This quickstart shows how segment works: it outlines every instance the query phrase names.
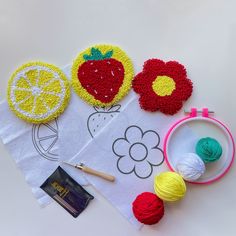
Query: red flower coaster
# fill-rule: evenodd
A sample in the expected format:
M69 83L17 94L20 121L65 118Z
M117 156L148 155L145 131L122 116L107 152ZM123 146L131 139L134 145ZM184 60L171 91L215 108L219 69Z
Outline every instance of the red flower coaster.
M193 88L192 82L187 77L186 70L184 66L175 61L164 62L164 61L157 59L150 59L145 62L143 67L143 71L136 75L133 81L133 87L134 91L140 95L139 102L142 109L153 112L158 110L166 114L173 115L181 109L183 105L183 101L185 101L191 96Z

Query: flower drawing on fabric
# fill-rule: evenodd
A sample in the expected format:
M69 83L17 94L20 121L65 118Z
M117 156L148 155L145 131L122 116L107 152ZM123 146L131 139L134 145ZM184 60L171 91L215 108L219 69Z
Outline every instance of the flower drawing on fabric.
M132 84L134 91L140 95L139 102L142 109L153 112L158 110L165 114L172 115L178 112L182 107L184 102L191 96L193 88L192 82L188 79L185 67L179 63L175 61L171 61L165 62L161 60L157 59L150 59L145 62L143 67L143 71L136 75L134 79Z
M152 130L148 130L144 132L140 127L136 126L129 126L124 133L124 137L116 139L113 144L112 149L115 155L119 157L117 161L117 167L120 172L124 174L129 174L134 173L138 178L145 179L151 176L153 171L153 167L161 165L163 163L164 159L163 151L158 147L160 142L160 138L157 132Z

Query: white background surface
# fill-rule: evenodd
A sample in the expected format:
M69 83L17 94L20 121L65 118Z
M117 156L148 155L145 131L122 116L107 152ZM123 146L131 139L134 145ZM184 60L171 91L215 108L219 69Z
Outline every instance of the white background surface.
M176 1L164 0L97 0L70 0L66 1L58 0L20 0L0 0L0 95L3 99L6 94L7 81L10 75L17 66L29 60L41 60L61 66L70 63L79 51L94 43L111 43L119 45L130 55L135 65L136 72L140 71L143 62L149 58L156 57L165 60L176 59L187 67L190 79L194 81L194 94L186 105L187 109L193 106L200 107L206 106L217 112L217 117L229 125L233 133L236 133L235 107L236 95L235 90L236 82L236 18L235 14L236 2L227 0L180 0ZM230 172L221 181L209 186L189 186L186 198L181 202L166 205L166 215L157 227L145 227L138 233L110 204L91 188L87 189L97 197L77 219L73 218L57 205L53 204L42 210L38 205L24 179L2 144L0 148L0 235L9 236L28 236L75 235L92 236L96 235L111 236L138 236L145 235L192 236L199 235L203 236L236 235L236 175L235 163Z

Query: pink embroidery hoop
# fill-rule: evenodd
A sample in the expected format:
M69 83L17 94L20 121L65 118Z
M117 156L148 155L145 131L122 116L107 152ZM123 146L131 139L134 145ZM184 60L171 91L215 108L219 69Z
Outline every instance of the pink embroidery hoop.
M192 108L189 116L182 119L177 122L171 127L166 136L164 142L164 152L165 160L167 164L171 171L175 171L174 155L170 153L172 153L171 148L171 144L177 136L175 135L181 127L185 125L190 125L196 123L202 123L206 125L210 125L211 126L225 137L226 141L223 147L223 153L222 157L224 162L219 162L215 164L207 164L206 168L210 167L213 174L207 177L207 171L201 178L194 182L189 182L195 184L209 184L214 182L218 180L224 176L228 171L233 163L235 152L235 145L232 134L229 130L223 123L216 119L209 116L209 112L207 108L203 108L202 113L201 111L202 116L198 116L198 112L196 108ZM219 165L219 163L224 166L219 169L218 173L214 173L214 165Z

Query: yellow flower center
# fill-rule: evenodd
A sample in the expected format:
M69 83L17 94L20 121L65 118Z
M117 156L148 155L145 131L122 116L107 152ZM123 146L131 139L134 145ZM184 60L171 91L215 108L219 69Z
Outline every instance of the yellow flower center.
M153 82L152 87L155 93L160 96L167 96L171 95L174 90L175 90L176 86L175 82L171 77L165 76L157 76L157 77Z

